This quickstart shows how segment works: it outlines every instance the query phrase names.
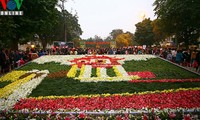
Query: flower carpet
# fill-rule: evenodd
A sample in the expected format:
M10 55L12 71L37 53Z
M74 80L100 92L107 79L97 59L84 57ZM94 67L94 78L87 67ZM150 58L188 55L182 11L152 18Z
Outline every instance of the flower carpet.
M99 118L94 118L87 114L88 112L105 114L110 112L119 114L111 118L114 119L128 119L132 118L137 119L143 119L152 117L157 119L166 118L182 119L193 118L198 118L200 103L200 79L199 75L192 73L167 62L160 59L152 55L72 55L58 56L43 56L34 60L28 64L1 77L0 80L0 105L1 117L6 119L9 115L5 111L20 113L27 113L42 112L51 114L41 117L59 119L76 119L80 118L101 119L106 116L102 116ZM125 114L131 113L133 112L140 113L140 116L126 116ZM69 115L61 116L63 115L52 115L52 113L69 113ZM184 114L185 109L186 110L192 111L191 114ZM154 111L149 114L144 114L150 109ZM79 114L77 116L71 115L74 111ZM37 116L32 115L28 117L36 118ZM181 116L176 114L177 112L181 112ZM158 111L164 111L163 115L162 113Z

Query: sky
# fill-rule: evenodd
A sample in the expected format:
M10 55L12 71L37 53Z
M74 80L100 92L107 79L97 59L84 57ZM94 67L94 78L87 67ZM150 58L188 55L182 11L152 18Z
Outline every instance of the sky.
M125 32L130 31L128 32L134 33L136 28L135 29L135 24L142 21L142 17L145 13L146 18L151 18L149 19L154 20L156 17L153 10L154 8L152 5L155 0L68 0L65 4L65 9L67 9L70 13L74 14L77 13L78 17L79 23L83 32L81 36L82 39L87 39L96 35L99 36L104 39L109 36L109 33L113 31L111 30L117 29L121 29Z

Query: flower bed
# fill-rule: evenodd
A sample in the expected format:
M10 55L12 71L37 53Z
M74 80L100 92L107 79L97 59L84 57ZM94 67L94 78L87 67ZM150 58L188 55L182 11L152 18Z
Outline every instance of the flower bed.
M162 83L169 83L172 82L170 83L184 82L200 82L200 79L160 79L162 80L158 79L160 80L131 80L128 82L133 83L151 83L155 82Z
M144 71L142 72L128 72L128 75L137 75L141 78L156 78L156 77L152 72L148 71Z
M0 82L11 82L0 89L0 109L1 111L5 110L19 112L73 112L73 111L85 113L87 111L94 112L113 111L113 113L120 113L119 111L127 112L127 110L131 113L135 111L146 110L149 108L158 110L158 111L167 109L171 110L180 109L194 109L198 111L200 107L200 95L200 77L194 74L177 67L171 64L161 60L151 55L108 55L86 56L83 55L79 56L44 56L33 61L29 64L0 78ZM121 115L113 117L115 118L126 117ZM141 116L145 119L145 115L138 115L141 119ZM158 65L159 70L155 69L155 65ZM157 114L153 116L162 117ZM37 94L35 98L33 94ZM53 95L51 97L50 91ZM166 115L169 117L170 113ZM64 116L66 119L68 116ZM7 114L2 116L7 116Z
M58 111L60 110L67 111L79 109L81 111L86 111L84 110L90 111L101 110L99 111L110 110L123 110L124 108L129 109L136 109L136 110L144 108L157 108L161 109L168 108L174 109L179 108L185 108L189 109L194 108L199 108L200 106L200 88L196 88L192 89L184 89L176 90L176 93L172 90L157 91L153 92L139 93L131 94L127 93L121 94L116 94L112 95L108 94L103 95L81 96L55 96L41 97L25 99L19 101L14 107L15 110L21 110L26 109L30 111L33 111L37 109L43 111Z

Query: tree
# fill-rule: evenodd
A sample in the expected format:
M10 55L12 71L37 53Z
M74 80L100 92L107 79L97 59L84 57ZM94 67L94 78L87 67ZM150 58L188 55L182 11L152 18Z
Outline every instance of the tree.
M104 41L112 41L112 37L111 36L107 36L109 37L106 37Z
M155 43L154 41L154 43L158 45L159 43L160 42L164 40L167 36L167 35L164 31L162 27L162 25L160 21L160 19L156 19L154 20L153 20L151 24L153 28L154 38Z
M153 27L151 23L153 22L150 20L150 18L146 19L142 20L144 21L138 23L134 26L136 26L135 38L134 38L136 41L137 42L141 45L151 45L155 42L154 40Z
M200 1L198 0L156 0L153 5L155 6L155 13L161 21L161 22L163 25L164 29L168 34L172 35L176 35L176 38L178 38L178 42L185 42L186 46L190 45L188 44L193 44L198 41L197 40L197 39L200 35Z
M62 13L58 11L55 7L57 5L58 1L59 0L36 0L32 1L28 0L24 0L22 4L22 9L20 10L24 11L24 15L22 16L15 16L7 17L9 16L1 17L0 20L0 29L1 27L0 36L0 43L5 44L6 44L5 40L12 44L8 45L12 48L17 49L18 47L18 43L22 42L33 41L35 40L33 36L36 34L39 35L39 38L41 41L44 49L46 46L46 44L51 42L54 40L65 40L59 36L63 36L64 30L62 29L64 25L63 24L66 20L68 36L70 40L77 38L82 34L82 31L79 24L78 23L78 19L77 15L73 15L69 13L66 11L64 11L65 16L66 14L65 20ZM5 28L5 30L2 29Z
M83 32L81 28L79 23L78 22L78 18L77 14L73 15L67 11L65 11L66 16L65 20L66 24L67 36L67 40L70 41L71 41L76 38L80 38L80 34L81 36Z
M4 16L0 18L0 21L6 21L1 24L0 25L1 28L7 28L5 27L9 22L9 26L7 27L9 32L7 33L7 31L2 31L1 34L6 35L9 33L12 35L8 35L6 39L7 41L8 39L11 44L9 46L14 49L18 49L18 43L32 40L34 39L33 36L35 33L39 34L43 34L51 30L56 22L56 18L55 11L56 13L55 5L56 5L58 1L56 0L47 0L49 1L43 0L36 0L32 1L28 0L26 0L22 2L22 6L20 10L24 11L24 15L22 16L13 16L7 17L9 16ZM1 36L1 39L3 39L3 36Z
M3 16L1 17L0 18L0 48L5 47L9 47L11 45L11 41L14 31L14 30L16 26L14 23L13 19L11 18L13 17L5 16L7 17Z
M63 13L59 11L57 11L57 20L58 20L53 29L51 30L53 30L51 34L55 35L53 39L59 41L64 41L64 36L65 38L64 34L65 30L64 32L64 23L66 24L67 40L68 41L73 41L75 39L79 39L81 34L82 34L82 30L79 23L78 22L78 18L77 14L73 15L67 11L65 9L64 13ZM64 14L66 15L63 15Z
M132 44L132 35L129 33L121 33L121 34L117 36L116 41L117 48L118 47L124 47L125 46L126 47Z
M101 36L96 35L94 37L94 41L100 42L104 40L100 37Z
M121 29L116 29L112 30L112 32L110 34L110 35L114 41L117 37L117 36L123 33L123 30Z
M55 7L58 1L59 0L51 0L47 1L43 0L37 0L33 1L24 1L23 5L27 7L24 10L25 15L24 18L25 20L29 20L28 27L29 25L32 29L33 30L27 32L34 33L35 33L39 35L39 38L41 41L43 48L45 48L48 42L52 40L54 36L53 31L54 31L53 29L56 24L57 22L58 24L58 19L57 19L59 14L58 10ZM29 12L32 11L31 13ZM31 7L28 7L29 6Z

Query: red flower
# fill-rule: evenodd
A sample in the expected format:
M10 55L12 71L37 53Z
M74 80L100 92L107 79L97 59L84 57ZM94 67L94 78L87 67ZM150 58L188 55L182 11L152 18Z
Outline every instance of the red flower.
M141 109L145 107L146 108L161 108L159 109L168 108L174 109L179 108L199 108L200 106L200 91L198 90L186 90L188 91L183 91L164 93L158 93L144 94L138 95L140 94L135 94L127 96L122 95L118 95L103 97L102 96L90 98L90 97L67 98L51 99L45 99L37 100L33 98L24 99L20 100L17 104L14 105L14 110L20 110L25 109L34 110L36 107L37 109L46 111L49 110L55 111L59 109L75 109L77 108L81 110L90 110L88 111L95 110L114 110L127 108L130 109ZM172 113L168 115L172 115L170 116L173 117ZM84 117L84 114L79 115Z
M143 116L143 120L148 120L148 117L145 113Z
M160 80L131 80L128 82L133 83L151 83L155 82L164 83L169 83L182 82L200 82L200 79L162 79Z
M141 78L156 78L155 74L151 73L153 72L147 71L143 71L145 72L128 72L129 75L134 75L132 76L137 75Z
M84 113L80 113L78 117L81 118L85 118L85 114Z
M191 120L191 118L189 114L185 115L184 116L184 120Z
M116 118L118 120L123 120L121 116L117 115Z

